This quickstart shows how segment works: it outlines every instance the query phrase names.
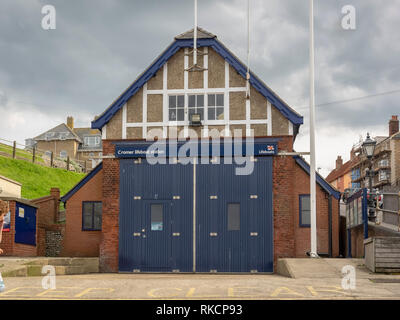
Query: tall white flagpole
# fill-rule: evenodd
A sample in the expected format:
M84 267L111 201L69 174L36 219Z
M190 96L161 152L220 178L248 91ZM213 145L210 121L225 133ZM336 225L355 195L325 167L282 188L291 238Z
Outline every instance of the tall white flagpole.
M198 21L197 0L194 0L194 13L195 17L194 34L194 46L193 53L194 51L193 63L195 67L197 64L197 35Z
M310 28L310 197L311 215L310 220L311 228L311 248L310 257L318 257L317 250L317 238L316 215L316 168L315 145L315 90L314 67L315 62L314 55L314 0L309 0L310 6L310 14L309 18Z

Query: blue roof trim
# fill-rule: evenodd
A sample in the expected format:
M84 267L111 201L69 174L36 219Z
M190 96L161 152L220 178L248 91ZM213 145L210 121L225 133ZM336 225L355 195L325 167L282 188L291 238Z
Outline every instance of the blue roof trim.
M102 169L102 162L99 164L88 174L76 185L66 194L62 197L61 196L61 200L64 204L67 201L78 191L88 182Z
M317 183L328 193L334 197L336 199L340 199L341 193L335 189L324 179L317 173L316 176ZM300 167L308 173L306 174L310 174L310 167L308 163L302 158L299 156L294 156L296 163L300 165Z
M180 39L174 41L164 52L129 88L97 119L92 122L92 129L101 129L104 125L108 123L118 110L147 82L154 76L157 72L179 49L194 46L193 39ZM251 72L250 83L256 89L266 98L288 119L296 126L303 124L303 117L299 115L291 109L270 89L265 85ZM247 69L237 58L233 56L227 48L214 38L198 39L198 46L203 47L207 46L211 47L225 59L242 77L246 78Z

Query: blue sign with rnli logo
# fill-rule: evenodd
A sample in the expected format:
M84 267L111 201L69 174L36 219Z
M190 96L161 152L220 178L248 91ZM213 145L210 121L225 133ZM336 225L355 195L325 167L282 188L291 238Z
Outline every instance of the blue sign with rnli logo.
M234 141L231 143L213 143L199 142L188 141L184 143L175 141L174 142L162 141L156 141L152 143L149 143L117 144L115 150L115 158L133 158L156 157L217 157L240 156L244 157L259 156L272 156L276 155L278 150L276 142L267 143L261 142L250 143L245 141L241 143Z

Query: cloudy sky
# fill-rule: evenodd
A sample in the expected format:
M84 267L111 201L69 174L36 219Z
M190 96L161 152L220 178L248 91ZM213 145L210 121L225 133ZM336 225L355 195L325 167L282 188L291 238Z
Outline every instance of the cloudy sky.
M32 137L64 121L69 114L75 117L77 126L88 126L96 114L100 114L172 41L174 36L193 28L193 1L189 0L45 0L0 0L0 139L16 140L22 143L25 138ZM387 135L390 116L399 114L400 82L400 0L377 1L373 0L315 0L316 93L317 113L317 164L324 176L332 169L338 154L348 161L351 146L369 131L373 136ZM297 151L307 151L309 144L309 113L308 0L251 0L251 69L290 105L304 116L304 123L294 145ZM242 60L246 62L246 0L199 0L199 25L214 34ZM41 26L42 7L47 4L55 5L57 14L57 30L44 31ZM343 30L342 25L342 8L347 4L356 8L356 30Z

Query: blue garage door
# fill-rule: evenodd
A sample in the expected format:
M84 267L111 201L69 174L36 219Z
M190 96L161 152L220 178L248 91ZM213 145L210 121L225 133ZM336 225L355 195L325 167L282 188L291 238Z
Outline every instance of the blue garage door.
M236 165L222 164L195 165L195 178L192 164L184 165L179 164L149 165L145 159L137 160L126 159L120 160L120 213L119 270L125 272L139 271L144 272L234 272L273 272L272 199L272 157L259 157L254 164L254 170L251 175L240 176L235 174ZM196 244L193 243L193 218L194 194L196 194L195 206L196 224Z
M254 170L251 175L235 175L236 166L227 164L212 165L198 165L196 186L197 190L197 216L196 270L200 272L273 272L272 199L272 157L260 158L256 159Z
M193 272L193 267L193 213L193 167L189 165L174 164L158 165L149 165L145 159L137 160L120 160L120 207L119 224L120 228L119 251L119 269L123 272L139 271L144 272Z
M16 202L15 223L15 243L19 243L24 244L36 246L36 213L37 209L33 207Z

